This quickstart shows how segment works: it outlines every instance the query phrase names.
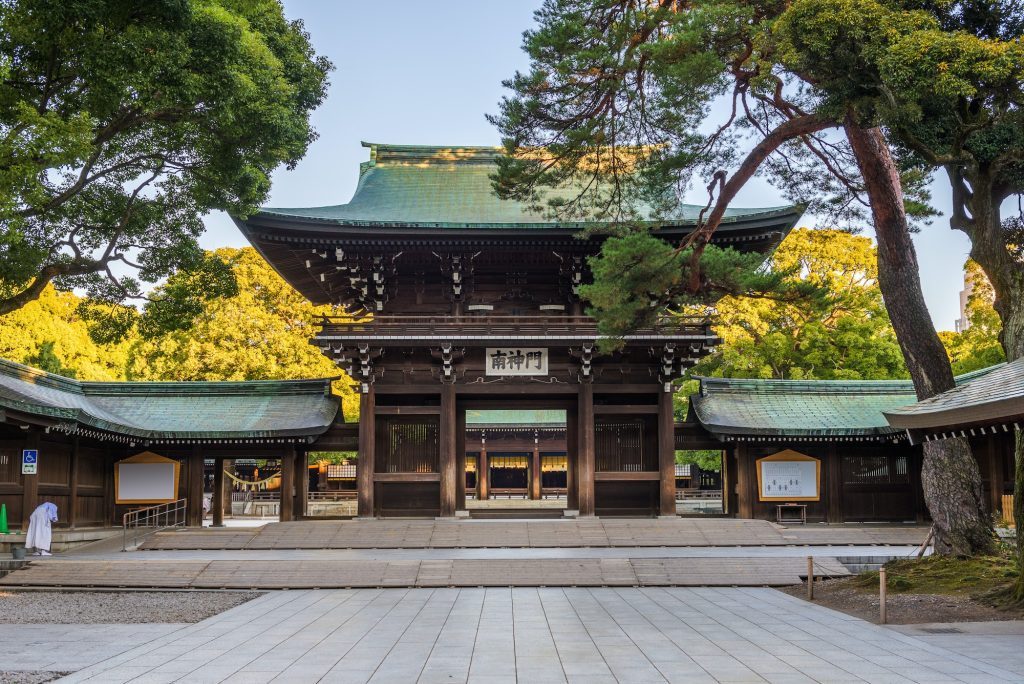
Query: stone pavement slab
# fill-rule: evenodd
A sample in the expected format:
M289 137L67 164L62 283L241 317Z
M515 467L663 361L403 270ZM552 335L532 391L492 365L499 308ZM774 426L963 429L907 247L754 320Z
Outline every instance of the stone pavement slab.
M929 529L918 526L833 526L815 525L786 528L767 521L723 518L703 519L690 518L646 519L591 518L571 520L364 520L326 521L308 520L269 524L259 528L205 529L172 530L155 534L142 545L142 549L235 549L258 550L295 549L475 548L662 547L754 546L818 544L921 544Z
M996 662L1003 668L1016 673L1024 681L1024 621L1018 620L1009 621L977 622L966 622L951 624L938 623L911 625L893 625L888 628L903 634L911 635L925 643L963 655L980 658L989 662Z
M267 589L407 587L545 586L778 586L800 584L802 573L806 573L806 560L801 557L678 557L549 559L545 558L404 560L376 561L335 560L142 560L136 553L117 560L59 560L34 562L0 579L0 586L30 587L244 589ZM849 571L834 558L817 558L816 574L830 576L849 575Z
M768 589L754 588L436 588L273 592L200 623L163 635L68 676L66 682L477 682L716 682L1024 682L1024 676L991 662L930 644L927 640L882 627ZM1017 635L989 635L990 640L1011 639L1020 644Z
M164 623L123 625L111 624L98 625L82 624L0 624L0 671L37 671L66 672L80 670L165 636L181 631L190 625L182 624Z

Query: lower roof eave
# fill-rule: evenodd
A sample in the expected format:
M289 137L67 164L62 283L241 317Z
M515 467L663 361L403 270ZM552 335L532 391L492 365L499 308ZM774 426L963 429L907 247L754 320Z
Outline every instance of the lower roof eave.
M854 430L838 432L832 432L813 430L797 430L784 432L775 430L750 430L724 429L706 425L705 429L722 442L816 442L881 443L907 440L905 432L897 430Z

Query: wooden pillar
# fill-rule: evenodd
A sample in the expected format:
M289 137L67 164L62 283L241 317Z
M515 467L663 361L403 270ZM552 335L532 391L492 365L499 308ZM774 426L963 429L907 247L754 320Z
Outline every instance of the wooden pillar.
M456 473L457 477L456 486L456 510L466 510L466 410L457 408L456 439Z
M843 522L842 489L842 479L840 455L834 443L830 443L827 448L825 474L825 488L827 499L827 523L836 524Z
M225 474L223 481L223 501L224 499L223 513L226 517L232 515L232 494L234 490L233 481ZM222 470L233 473L234 471L234 459L225 459L222 464Z
M534 500L540 500L542 497L541 463L538 439L540 439L535 431L535 437L532 456L530 472L531 478L530 485L530 498Z
M439 512L441 517L450 517L455 516L457 493L456 475L457 469L456 448L457 422L456 399L456 390L453 382L443 382L441 387L440 408L440 460L439 464L440 478L440 503Z
M203 503L204 457L202 449L199 445L193 445L192 450L188 458L188 483L186 509L187 526L201 527L203 520Z
M580 384L578 399L577 469L578 477L577 486L579 516L584 517L595 515L595 487L594 483L595 463L595 436L594 397L593 384L587 380Z
M579 505L577 484L578 478L577 464L578 460L577 456L578 446L577 438L578 428L577 412L576 408L571 408L566 411L566 452L567 456L566 471L566 482L567 496L566 509L571 510L578 510Z
M69 483L70 488L68 510L66 513L66 519L70 528L75 528L77 524L77 514L79 493L78 489L79 483L80 459L80 440L78 436L72 437Z
M288 522L294 519L295 457L294 446L288 446L282 451L280 459L279 517L279 522Z
M309 479L308 458L306 450L302 448L294 448L295 460L295 472L293 506L293 520L300 520L305 518L309 487Z
M748 452L748 447L743 444L737 444L735 449L736 459L737 511L737 517L749 519L754 517L754 504L753 497L755 486L751 483L752 478L756 480L756 475L753 462Z
M38 452L37 463L37 473L30 475L21 474L23 496L22 507L22 530L27 530L30 517L39 504L38 495L39 478L38 470L41 466L41 461L46 458L46 454L41 453L40 445L41 441L40 433L34 429L29 429L25 439L23 449L33 449ZM18 452L15 467L19 470L15 471L20 473L22 465L22 454Z
M362 383L361 388L360 401L358 458L357 465L357 493L358 501L357 513L359 517L370 518L375 515L374 488L375 456L375 398L374 385L370 383Z
M211 506L212 520L211 527L224 527L224 459L214 458L214 476Z
M489 464L486 446L486 439L485 432L481 430L481 446L478 460L477 487L477 496L478 500L489 500Z
M676 517L675 453L674 416L673 395L671 388L671 383L666 383L658 397L658 451L660 494L660 504L659 515Z

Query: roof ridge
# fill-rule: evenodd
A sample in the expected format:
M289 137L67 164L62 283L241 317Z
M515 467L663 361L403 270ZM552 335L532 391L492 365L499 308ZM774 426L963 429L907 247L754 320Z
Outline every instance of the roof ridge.
M0 375L12 377L22 381L41 386L76 394L84 394L82 387L82 382L76 379L52 373L7 359L0 358Z

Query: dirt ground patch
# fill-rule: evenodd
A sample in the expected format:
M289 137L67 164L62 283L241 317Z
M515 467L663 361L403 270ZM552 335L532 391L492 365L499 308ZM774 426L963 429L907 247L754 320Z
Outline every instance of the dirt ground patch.
M8 591L0 591L0 623L11 624L47 623L54 624L176 623L195 623L246 602L260 595L260 592L128 592ZM8 682L0 674L0 682Z
M998 621L1024 618L1024 609L1009 610L996 608L968 595L921 593L890 593L887 598L887 621L891 624L916 624L940 622ZM857 577L816 582L814 603L875 623L879 623L879 601L877 583L873 591L857 584ZM806 583L779 589L783 592L806 600Z

